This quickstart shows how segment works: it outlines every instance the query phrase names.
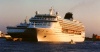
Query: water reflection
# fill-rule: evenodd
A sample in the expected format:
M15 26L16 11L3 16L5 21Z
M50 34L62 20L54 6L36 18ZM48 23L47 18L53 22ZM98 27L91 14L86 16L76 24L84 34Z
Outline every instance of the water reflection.
M60 42L57 43L45 42L41 42L35 43L37 42L33 43L35 42L21 42L19 41L15 42L11 41L7 41L4 39L0 39L0 52L99 52L100 50L100 42L96 42L96 44L92 43L94 42L89 41L82 43L70 44L65 42L59 43Z

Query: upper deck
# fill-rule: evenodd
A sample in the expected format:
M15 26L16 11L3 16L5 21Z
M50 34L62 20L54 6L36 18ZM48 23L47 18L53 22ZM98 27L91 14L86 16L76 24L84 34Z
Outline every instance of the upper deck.
M57 16L51 15L41 14L37 14L39 15L35 15L34 17L30 17L32 18L28 21L33 22L38 22L36 21L40 22L38 21L47 22L57 22Z

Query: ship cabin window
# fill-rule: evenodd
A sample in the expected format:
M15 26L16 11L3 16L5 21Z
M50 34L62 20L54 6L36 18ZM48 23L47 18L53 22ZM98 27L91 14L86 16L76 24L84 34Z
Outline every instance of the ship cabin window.
M35 19L44 20L55 20L56 16L51 16L41 15L37 15L33 18Z
M81 35L81 31L75 31L74 33L77 35Z
M40 24L35 24L38 25Z
M49 18L49 20L52 20L52 18Z
M49 20L53 20L53 18L49 18Z
M46 20L46 18L43 19Z
M44 19L42 18L41 18L42 20Z
M38 22L33 22L36 23Z
M36 21L31 23L33 24L31 25L45 25L50 26L50 23L52 22L40 22Z
M44 18L47 20L51 20L52 21L56 19L54 18Z
M38 18L36 19L42 20L45 18Z
M51 20L54 20L54 18L51 18Z
M81 35L81 33L78 34Z
M30 19L35 19L33 17Z
M35 17L34 19L39 19Z
M81 35L81 33L74 33L77 35Z
M38 19L40 18L35 18Z
M40 19L43 19L41 16Z

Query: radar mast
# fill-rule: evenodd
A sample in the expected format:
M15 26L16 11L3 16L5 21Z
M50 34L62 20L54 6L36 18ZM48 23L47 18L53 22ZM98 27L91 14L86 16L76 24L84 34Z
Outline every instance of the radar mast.
M48 11L50 11L50 15L52 15L54 10L53 10L52 6L51 9Z

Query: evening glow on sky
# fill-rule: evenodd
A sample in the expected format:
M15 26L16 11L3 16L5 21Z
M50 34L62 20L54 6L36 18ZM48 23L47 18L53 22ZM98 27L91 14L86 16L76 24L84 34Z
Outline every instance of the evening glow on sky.
M24 20L26 17L27 15L28 19L35 15L35 11L39 11L39 13L45 13L43 14L48 13L49 13L49 9L52 7L56 10L54 11L58 11L60 16L63 18L65 14L65 13L70 12L74 13L73 14L74 19L81 21L84 25L85 26L86 36L87 36L91 37L93 33L95 33L99 35L100 35L100 0L0 0L0 30L6 33L7 32L6 29L7 26L14 26L22 22L24 22Z

